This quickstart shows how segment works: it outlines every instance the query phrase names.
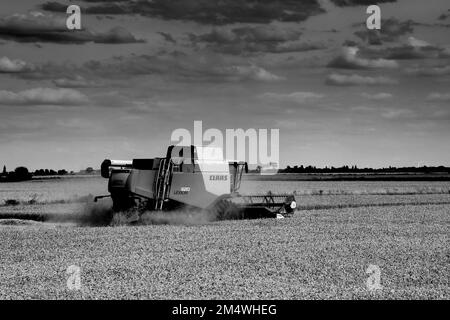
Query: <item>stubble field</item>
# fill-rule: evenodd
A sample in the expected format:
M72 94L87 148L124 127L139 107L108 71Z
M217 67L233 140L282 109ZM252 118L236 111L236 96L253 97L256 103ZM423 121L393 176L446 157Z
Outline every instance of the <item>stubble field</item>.
M103 299L332 299L450 299L449 273L450 255L448 243L450 216L449 183L357 183L293 184L267 185L270 189L279 188L279 192L296 191L300 208L292 218L277 220L253 220L212 222L203 220L174 220L156 224L154 219L140 226L121 225L94 227L95 223L89 223L89 216L107 210L107 201L95 207L83 203L87 194L102 191L104 180L92 180L91 187L78 194L67 183L66 194L51 191L29 203L29 195L41 189L28 185L0 185L0 201L16 197L20 205L0 207L0 227L0 299L23 298L44 299ZM70 274L65 273L70 265L80 267L81 290L70 290L67 284ZM379 286L369 286L375 274L366 273L370 264L379 268ZM44 222L16 219L25 215L52 217ZM262 184L254 185L247 183L242 190L264 192Z

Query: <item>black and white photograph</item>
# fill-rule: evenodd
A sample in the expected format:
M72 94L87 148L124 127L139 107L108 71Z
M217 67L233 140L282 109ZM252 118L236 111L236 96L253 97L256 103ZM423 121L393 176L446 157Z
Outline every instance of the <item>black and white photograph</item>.
M270 318L279 315L282 301L329 300L450 300L450 1L439 0L1 0L0 5L0 300L133 300L166 301L164 314L172 318L197 318L263 316Z

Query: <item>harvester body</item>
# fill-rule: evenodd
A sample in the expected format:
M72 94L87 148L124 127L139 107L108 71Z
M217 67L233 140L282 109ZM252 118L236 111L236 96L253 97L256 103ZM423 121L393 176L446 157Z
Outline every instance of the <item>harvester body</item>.
M135 159L131 161L105 160L102 164L102 176L109 179L108 187L113 203L114 209L118 211L131 209L136 207L148 211L165 211L183 209L206 210L215 215L218 219L243 218L279 217L293 213L296 205L293 195L242 195L238 194L243 174L249 170L245 162L222 160L222 150L192 146L170 146L165 158L141 159Z

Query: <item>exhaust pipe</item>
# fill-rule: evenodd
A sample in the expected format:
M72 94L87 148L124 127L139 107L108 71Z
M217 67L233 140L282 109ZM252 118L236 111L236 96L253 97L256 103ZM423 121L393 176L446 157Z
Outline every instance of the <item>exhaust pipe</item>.
M127 168L132 168L133 164L133 161L129 160L112 160L106 159L102 162L101 167L101 176L104 178L108 179L110 176L110 168L122 168L120 169Z

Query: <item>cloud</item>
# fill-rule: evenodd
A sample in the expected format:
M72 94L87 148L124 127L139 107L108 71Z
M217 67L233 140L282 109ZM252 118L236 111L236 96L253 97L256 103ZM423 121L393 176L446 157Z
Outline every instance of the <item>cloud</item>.
M427 104L427 108L410 108L406 107L394 106L390 104L382 105L384 104L376 104L378 105L366 106L358 106L351 108L352 111L367 115L371 114L376 115L382 118L394 121L409 120L416 120L421 122L428 120L444 120L449 119L450 114L450 110L442 106L428 105Z
M327 66L331 68L352 69L360 69L383 68L398 68L398 63L392 60L380 59L365 59L357 56L359 49L355 47L345 47L340 55L332 60Z
M412 36L411 35L408 39L409 45L416 48L420 48L429 47L431 46L430 43L427 42L423 40L418 39Z
M286 29L273 25L266 26L248 26L230 29L224 27L218 28L214 28L211 32L198 36L192 35L193 38L198 41L202 41L212 43L235 43L244 41L253 42L260 42L264 41L271 42L279 42L290 41L299 39L301 32L290 29Z
M411 20L404 21L400 21L394 18L390 18L385 20L382 19L382 30L368 30L364 22L364 25L358 24L362 29L362 30L354 32L355 36L356 36L365 42L371 45L380 45L384 42L396 42L401 36L412 33L414 29L415 22Z
M430 59L432 54L435 58L436 57L438 56L433 54L435 53L429 50L427 51L422 50L422 49L407 45L404 45L404 46L388 48L384 50L386 58L390 59L403 60L425 59L429 57L430 57Z
M89 80L79 75L77 75L71 78L61 78L53 80L53 82L57 87L70 88L87 88L100 87L105 86L105 83L104 83L100 81L93 80Z
M65 18L37 12L32 12L27 14L16 14L0 18L0 38L20 42L43 42L79 44L90 42L110 44L133 43L144 42L136 38L128 31L121 27L115 27L106 32L96 32L85 29L73 31L67 29Z
M450 75L450 68L449 64L444 66L424 67L413 67L405 69L405 73L408 75L421 76L429 77L436 76L445 76Z
M39 64L38 63L34 64L32 69L29 72L17 73L14 75L22 79L31 80L48 80L63 79L68 78L73 79L73 77L67 75L82 73L91 73L86 68L67 62L59 64L54 62L48 62Z
M297 52L303 52L317 50L325 49L326 47L324 44L316 42L308 42L294 41L290 41L288 42L280 43L279 45L272 50L268 50L268 52L275 53Z
M33 66L29 64L24 61L16 59L17 60L12 60L7 57L4 57L0 58L0 73L18 73L25 72L29 71L33 69Z
M0 104L5 105L20 105L24 106L33 105L81 105L86 104L89 100L87 96L80 92L72 89L37 88L16 92L0 90Z
M442 101L442 102L446 101L450 101L450 93L431 93L427 98L427 100L432 101Z
M309 102L313 100L319 99L325 97L323 96L325 95L312 92L295 92L288 94L284 94L268 92L259 96L260 99L279 102L289 102L298 104L302 104L306 102Z
M137 13L133 11L137 8L133 0L116 1L107 3L109 1L103 1L84 1L93 3L97 2L102 4L90 6L85 6L80 8L82 13L87 14L105 14L112 15L132 13ZM67 8L67 4L63 4L55 1L49 1L41 5L41 9L47 11L51 12L66 13ZM140 1L143 3L146 1Z
M450 49L448 48L434 45L427 42L413 37L409 37L406 42L396 46L392 46L379 49L366 49L365 51L368 53L384 57L385 59L406 60L440 59L450 58Z
M448 9L448 11L444 13L441 14L438 18L438 20L445 20L450 17L450 9Z
M331 0L334 4L341 7L350 6L370 6L368 5L383 3L396 2L396 0L379 0L375 1L369 0Z
M418 116L416 112L412 110L403 108L404 109L391 109L383 111L381 114L382 117L388 119L392 120L399 119L408 119L417 118L417 116Z
M214 28L211 32L199 35L191 34L188 36L194 45L205 44L207 47L219 52L232 54L259 53L263 53L267 52L272 53L299 52L312 50L323 49L323 45L316 43L309 43L300 41L301 32L288 28L284 28L274 25L268 25L264 26L248 26L229 29L224 27L218 28Z
M387 77L381 76L376 77L362 76L356 74L350 75L336 74L332 74L327 77L325 82L327 85L344 86L353 86L366 85L370 86L375 85L393 85L398 83L397 81Z
M213 68L211 73L220 76L222 76L230 81L240 81L249 79L252 80L267 82L275 82L279 81L284 80L284 78L276 75L262 68L255 65L244 65L240 66L221 66Z
M137 43L141 43L145 42L144 40L135 38L129 31L122 27L115 27L104 33L91 33L86 37L86 41L92 41L96 43L115 44Z
M51 62L43 64L37 64L31 72L17 74L21 79L36 80L50 80L59 87L78 88L100 87L115 81L121 85L131 77L146 76L159 76L159 80L169 79L173 81L188 82L192 81L205 82L244 82L248 81L275 82L285 80L283 76L275 74L269 70L240 57L222 55L207 51L188 54L181 51L161 51L152 55L141 55L115 56L111 58L102 60L91 60L79 65L71 63L57 63Z
M382 93L370 94L366 93L362 93L361 96L370 100L385 100L390 99L394 96L392 94L388 93L380 92Z
M151 1L141 0L135 1L127 1L107 3L100 3L88 6L84 6L81 11L87 14L138 14L143 16L156 17L168 20L179 20L192 21L203 24L209 24L216 25L236 23L267 23L275 20L297 22L306 20L309 17L324 12L317 0L300 1L290 0L280 0L276 1L258 0L249 1L235 0L155 0ZM43 10L57 12L65 12L66 6L56 2L48 2L42 5Z
M225 82L229 81L233 82L238 81L256 81L271 82L285 80L282 76L276 75L265 69L254 64L242 61L242 59L228 59L220 55L209 53L188 55L180 51L168 52L164 52L154 55L145 55L126 57L118 57L110 61L91 61L83 65L83 69L87 72L106 78L117 77L121 78L131 75L149 75L156 74L176 80L183 81L212 81Z
M159 34L163 37L165 41L170 42L174 44L178 43L176 41L171 34L163 32L156 32Z
M174 81L225 82L241 82L250 81L273 82L281 81L285 78L257 65L236 57L225 57L221 55L208 52L189 55L179 51L163 52L153 55L141 55L119 56L105 60L91 60L81 65L49 63L37 66L33 72L20 74L21 78L34 80L45 79L51 79L59 87L81 87L102 86L106 81L127 79L138 76L157 75ZM77 75L68 77L67 75Z
M155 98L151 98L143 101L132 101L126 109L129 114L139 115L153 113L161 115L163 113L180 112L180 104L176 102L168 101L162 101Z

